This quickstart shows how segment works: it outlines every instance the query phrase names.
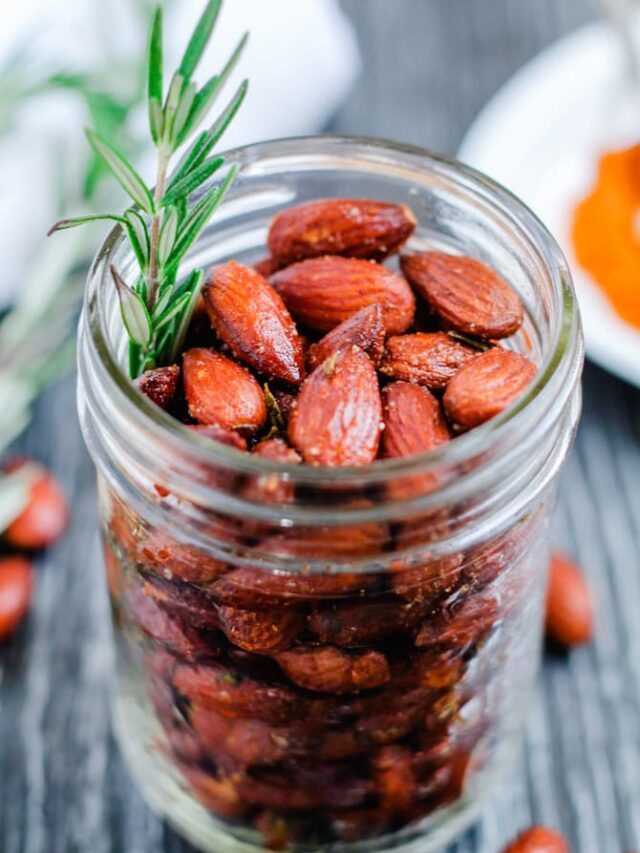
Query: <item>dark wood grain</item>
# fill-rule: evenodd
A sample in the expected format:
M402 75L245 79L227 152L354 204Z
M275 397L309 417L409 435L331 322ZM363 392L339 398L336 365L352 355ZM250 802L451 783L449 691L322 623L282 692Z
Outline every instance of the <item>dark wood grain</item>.
M617 853L640 846L640 620L637 615L640 589L640 393L594 367L587 368L584 386L584 414L576 445L563 476L556 523L556 544L578 556L596 589L600 608L597 642L567 658L548 658L529 715L525 746L507 782L487 804L480 824L454 847L455 853L497 853L507 839L531 822L549 823L568 833L574 853ZM16 641L0 652L0 852L5 853L187 853L190 849L148 811L132 784L110 734L107 698L111 660L103 581L96 564L93 473L76 423L73 377L42 398L34 422L19 449L45 461L61 479L74 507L72 526L64 541L40 561L36 601L30 620ZM366 71L333 124L335 131L391 137L453 152L480 106L514 70L552 40L584 22L592 14L587 0L342 0L359 31Z

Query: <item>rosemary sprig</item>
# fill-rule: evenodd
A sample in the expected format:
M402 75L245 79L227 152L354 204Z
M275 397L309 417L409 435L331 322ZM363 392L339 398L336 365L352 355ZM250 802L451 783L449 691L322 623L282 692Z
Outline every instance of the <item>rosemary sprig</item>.
M200 130L238 61L247 41L245 34L220 73L210 78L200 89L192 79L213 33L223 0L209 0L188 44L177 71L172 76L165 93L163 53L163 15L161 6L156 8L149 41L147 86L150 135L157 150L155 189L150 189L126 156L103 135L93 130L86 130L88 140L96 156L112 174L135 204L123 214L105 213L75 217L58 222L49 233L97 221L108 220L121 224L139 263L140 275L133 287L129 286L112 266L111 272L119 299L123 321L129 340L129 371L132 379L151 367L173 363L179 354L204 280L204 273L197 269L184 283L178 284L180 263L222 201L235 177L236 167L229 170L223 180L206 191L195 205L189 205L192 194L206 183L225 163L224 157L212 155L213 150L239 109L247 93L248 83L245 79L221 113L208 128ZM172 165L175 155L192 138L191 143L173 170Z

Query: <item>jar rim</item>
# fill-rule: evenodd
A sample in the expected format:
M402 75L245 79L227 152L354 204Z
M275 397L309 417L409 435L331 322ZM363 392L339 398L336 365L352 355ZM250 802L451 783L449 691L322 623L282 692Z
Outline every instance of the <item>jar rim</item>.
M136 389L113 352L103 324L100 285L91 293L85 311L91 345L101 364L103 376L119 397L126 417L180 453L197 457L204 464L256 476L275 474L305 485L347 485L380 482L390 477L427 473L443 464L456 464L481 455L498 444L509 434L528 435L531 423L538 423L549 408L560 411L572 387L581 363L581 345L579 311L567 263L556 241L536 215L516 196L493 179L453 158L418 146L380 139L356 136L317 135L285 138L235 148L225 153L226 160L249 165L261 159L298 154L306 147L309 155L317 154L317 146L358 145L370 153L400 155L419 159L432 169L440 170L450 182L465 182L482 203L502 212L513 225L517 225L540 258L553 283L557 305L550 343L531 385L513 405L487 422L445 444L424 453L398 459L377 460L370 465L337 467L301 465L279 462L244 452L202 436L156 406ZM121 226L116 226L105 240L92 266L90 281L109 268L108 259L124 241Z

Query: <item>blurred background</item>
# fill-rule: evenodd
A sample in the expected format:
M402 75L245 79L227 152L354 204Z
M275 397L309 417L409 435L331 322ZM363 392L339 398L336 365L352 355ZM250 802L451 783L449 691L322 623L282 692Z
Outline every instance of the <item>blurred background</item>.
M454 848L457 853L494 853L522 827L541 822L563 829L577 853L618 853L640 846L640 510L640 153L640 87L630 0L310 0L227 0L210 61L213 66L248 28L252 38L241 73L252 79L250 97L222 147L271 138L326 131L387 138L462 156L517 192L549 225L570 259L584 316L588 355L582 424L562 481L555 544L578 559L592 583L598 608L596 640L569 658L547 658L527 730L525 751L508 782L488 804L482 822ZM107 693L111 663L105 597L95 539L94 475L76 420L73 332L86 269L105 232L100 225L46 240L48 226L62 216L125 206L89 152L81 128L92 124L118 140L148 178L143 86L144 49L151 5L147 0L23 0L0 9L0 310L0 448L5 458L28 457L44 466L61 486L70 510L66 534L36 560L35 588L28 618L0 652L0 850L4 853L143 853L191 850L148 812L129 778L110 735ZM41 469L17 469L0 479L0 525L4 530L24 510ZM165 0L171 45L176 53L202 6L201 0ZM58 506L59 529L67 519Z

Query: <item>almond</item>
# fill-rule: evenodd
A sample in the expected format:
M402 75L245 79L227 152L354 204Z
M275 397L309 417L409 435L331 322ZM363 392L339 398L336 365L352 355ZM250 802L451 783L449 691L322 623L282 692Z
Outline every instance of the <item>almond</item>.
M289 420L288 433L291 442L308 464L332 466L360 466L369 464L376 458L379 441L382 411L377 375L369 357L356 346L346 351L337 353L315 369L302 386L296 406Z
M450 440L451 434L439 402L427 388L403 382L396 382L387 386L383 391L383 404L385 428L382 439L382 452L386 458L400 458L428 451Z
M135 384L142 393L166 412L171 408L177 397L180 375L180 368L175 365L148 370L135 380Z
M517 293L493 270L475 259L438 252L420 252L403 256L401 261L402 269L411 284L426 301L447 327L488 340L506 337L516 332L523 322L523 308Z
M251 434L259 430L266 423L267 411L263 392L255 378L244 368L225 356L212 350L201 348L194 348L185 353L183 359L183 381L190 415L201 424L215 425L225 430L237 430Z
M288 648L296 636L304 626L304 620L295 610L277 609L269 611L255 611L226 606L221 606L218 611L221 627L230 642L244 650L258 654L268 654Z
M242 451L248 451L246 439L233 430L224 429L214 424L206 425L197 424L195 425L188 425L188 429L212 440Z
M559 554L554 554L551 560L547 593L546 610L546 632L549 638L563 646L570 647L588 642L593 637L594 615L594 607L590 589L580 570L574 562Z
M307 361L309 369L313 369L340 350L345 350L353 346L357 346L367 353L375 364L379 363L384 347L385 333L381 308L378 304L374 304L357 311L354 315L336 327L317 343L310 347L307 354Z
M292 448L282 439L276 438L264 440L255 446L252 451L253 454L272 461L281 462L287 464L299 464L302 460L296 451Z
M266 257L253 264L253 269L262 276L266 278L275 273L280 268L274 259L270 257Z
M218 336L230 349L236 357L269 379L278 379L294 385L299 385L304 376L304 351L302 342L294 323L280 296L259 273L254 270L232 261L213 269L205 286L204 296L209 318Z
M332 256L327 256L297 263L277 273L270 278L270 283L278 290L291 313L298 322L316 331L329 332L362 308L378 303L382 309L385 328L388 334L398 334L405 331L412 323L415 312L415 297L405 279L395 272L377 264L368 261Z
M277 654L276 659L284 673L298 686L313 691L341 694L371 689L382 686L390 680L389 666L384 655L379 652L370 651L352 654L332 646L301 646L295 649Z
M382 373L395 379L423 385L434 391L440 391L444 389L452 377L463 367L478 355L478 351L457 341L449 335L442 332L428 333L417 333L391 337L387 342L385 353L379 368Z
M523 832L509 845L504 849L503 853L570 853L568 845L566 841L561 835L554 831L543 827L534 827Z
M8 473L27 465L33 472L34 478L29 491L27 505L10 523L4 532L4 539L13 547L32 550L46 547L55 543L62 535L68 523L69 517L69 509L65 495L57 481L45 468L34 462L22 460L13 460L4 467Z
M305 203L283 211L275 217L269 232L268 242L270 253L281 267L295 262L324 255L339 255L356 258L381 260L399 249L415 229L416 220L412 212L404 205L361 199L325 199Z
M34 579L34 574L31 562L21 557L5 557L0 560L0 642L7 640L17 629L23 620L28 610L32 594Z
M457 373L449 383L443 399L444 408L451 421L462 429L470 429L483 423L500 413L512 404L528 387L536 375L536 367L526 356L512 351L494 348L479 355Z

